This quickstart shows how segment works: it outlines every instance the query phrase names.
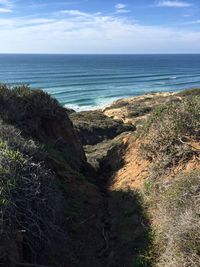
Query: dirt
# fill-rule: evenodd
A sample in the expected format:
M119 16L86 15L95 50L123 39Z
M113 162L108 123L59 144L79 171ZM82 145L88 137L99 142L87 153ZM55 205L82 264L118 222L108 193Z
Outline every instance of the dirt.
M145 218L143 208L137 194L137 190L142 184L144 179L148 173L147 168L149 163L146 161L142 161L139 151L139 143L135 142L132 146L132 136L130 133L123 136L121 140L123 144L120 149L114 147L108 151L100 163L99 170L96 178L97 184L101 198L101 205L99 206L98 217L95 224L98 224L98 235L101 235L101 246L97 250L96 256L100 266L113 267L122 267L120 266L131 267L136 266L137 258L139 254L139 251L143 250L148 244L148 239L146 236L149 224L147 219Z
M143 183L148 174L150 163L149 161L143 159L140 153L140 147L141 143L138 141L134 141L136 142L131 143L128 147L124 157L124 166L115 173L114 177L110 182L110 189L115 191L120 189L127 190L129 189L132 190L140 189L143 185Z
M181 101L182 97L179 95L175 93L152 93L140 96L121 99L114 102L109 106L105 108L102 110L105 115L112 118L117 120L121 120L125 123L130 123L134 125L136 125L140 124L147 119L153 110L157 107L163 104L169 103L170 102Z

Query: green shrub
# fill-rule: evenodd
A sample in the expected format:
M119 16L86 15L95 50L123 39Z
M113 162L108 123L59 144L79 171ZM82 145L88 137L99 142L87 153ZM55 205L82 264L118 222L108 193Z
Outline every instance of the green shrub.
M40 115L41 117L50 118L62 116L66 113L64 108L62 109L57 100L50 97L50 95L41 90L35 89L33 90L27 86L20 86L11 88L5 85L0 85L0 111L1 117L7 119L11 121L15 119L15 120L19 121L30 116L34 117L35 116Z
M142 155L151 161L150 175L144 184L143 195L145 203L154 222L156 233L154 243L154 253L157 260L154 261L156 267L191 267L200 266L200 226L199 222L200 198L200 172L198 171L183 174L179 174L174 178L169 180L168 182L163 179L164 175L169 174L178 166L184 166L189 160L195 156L199 157L199 150L193 146L193 142L199 143L200 125L200 96L192 96L177 103L173 103L160 107L154 111L143 128L140 133L140 138L146 140L141 146L141 151Z
M181 162L185 162L189 160L193 155L198 153L190 144L187 140L198 140L200 132L200 97L193 97L189 99L186 99L179 103L173 103L159 108L155 110L146 123L143 128L140 137L145 138L146 142L141 147L143 155L150 160L154 162L152 173L157 174L157 178L162 173L176 165Z
M137 105L135 106L134 106L128 109L129 113L128 114L128 118L130 118L142 116L151 112L152 111L152 107L146 106L140 106L142 105L138 106Z
M4 85L0 86L0 117L4 123L13 125L22 132L23 137L35 140L41 144L47 146L51 145L60 153L65 154L66 160L72 169L79 171L85 167L86 158L82 146L74 129L72 123L67 114L66 109L59 104L57 100L41 90L31 89L29 87L25 86L10 88Z
M17 129L11 126L3 124L0 120L0 212L1 216L0 221L0 235L1 241L0 248L1 252L0 259L0 263L6 266L12 266L14 260L13 255L19 254L22 247L26 250L25 260L33 261L33 256L36 261L40 261L42 257L49 255L49 250L53 254L58 250L55 246L59 246L66 243L64 231L62 226L63 218L62 212L63 202L62 196L55 182L54 176L45 166L42 160L45 156L42 150L31 140L25 140ZM13 252L13 243L18 248ZM44 255L40 256L41 249Z
M189 89L186 89L178 93L179 96L184 97L185 97L200 96L200 88L193 88Z
M180 175L176 177L174 182L169 186L164 188L157 197L157 204L156 220L160 222L157 228L158 233L156 242L159 246L161 251L156 267L167 267L171 266L175 267L184 266L188 267L193 266L200 266L200 226L199 221L200 201L200 172L196 171ZM150 196L155 200L155 195Z

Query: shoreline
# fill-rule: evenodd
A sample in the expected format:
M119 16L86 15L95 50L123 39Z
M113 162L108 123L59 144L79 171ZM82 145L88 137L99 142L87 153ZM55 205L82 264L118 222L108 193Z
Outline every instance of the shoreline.
M181 91L184 91L184 88L183 90L174 92L171 91L167 92L161 92L163 91L155 92L148 92L140 95L130 96L119 98L113 98L111 102L110 100L108 103L101 104L96 106L79 106L75 104L67 105L69 104L64 105L64 108L73 110L76 112L81 112L96 111L100 111L104 112L105 111L114 105L118 103L126 102L126 103L130 102L141 99L140 100L150 97L163 96L163 97L172 96L181 93ZM190 90L192 89L188 89L186 90Z
M193 88L188 88L176 91L152 91L131 96L126 96L118 98L119 97L113 97L112 100L106 102L98 105L93 106L89 106L85 105L86 106L81 106L74 104L66 104L65 103L64 108L74 110L75 112L94 111L96 110L104 112L107 108L111 107L117 103L123 102L127 102L127 103L132 101L146 99L144 98L151 97L157 97L155 96L167 97L180 94L183 92L188 91L195 90L199 88L197 87Z
M107 105L99 107L90 108L86 110L75 111L75 113L80 114L85 120L88 121L88 119L92 114L96 113L98 119L98 113L115 120L122 121L120 122L131 124L136 126L142 124L150 115L154 110L160 106L166 105L170 103L177 103L182 101L185 97L190 96L200 95L200 89L196 88L191 88L193 89L188 89L180 91L174 92L155 92L147 93L142 95L122 98L118 99Z

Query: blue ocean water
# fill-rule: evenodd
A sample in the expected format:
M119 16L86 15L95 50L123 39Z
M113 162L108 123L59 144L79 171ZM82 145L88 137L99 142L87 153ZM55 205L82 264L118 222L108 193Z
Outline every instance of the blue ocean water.
M54 96L62 104L80 110L84 110L105 105L116 99L124 97L139 95L152 91L176 91L181 89L200 86L200 55L138 55L16 55L0 54L0 83L6 83L12 86L14 85L27 84L34 88L40 88Z

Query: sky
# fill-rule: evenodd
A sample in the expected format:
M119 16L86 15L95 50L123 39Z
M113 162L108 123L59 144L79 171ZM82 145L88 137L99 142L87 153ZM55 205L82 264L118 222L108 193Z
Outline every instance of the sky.
M79 54L125 54L158 53L200 53L200 0L103 0L0 0L0 53L56 53Z

